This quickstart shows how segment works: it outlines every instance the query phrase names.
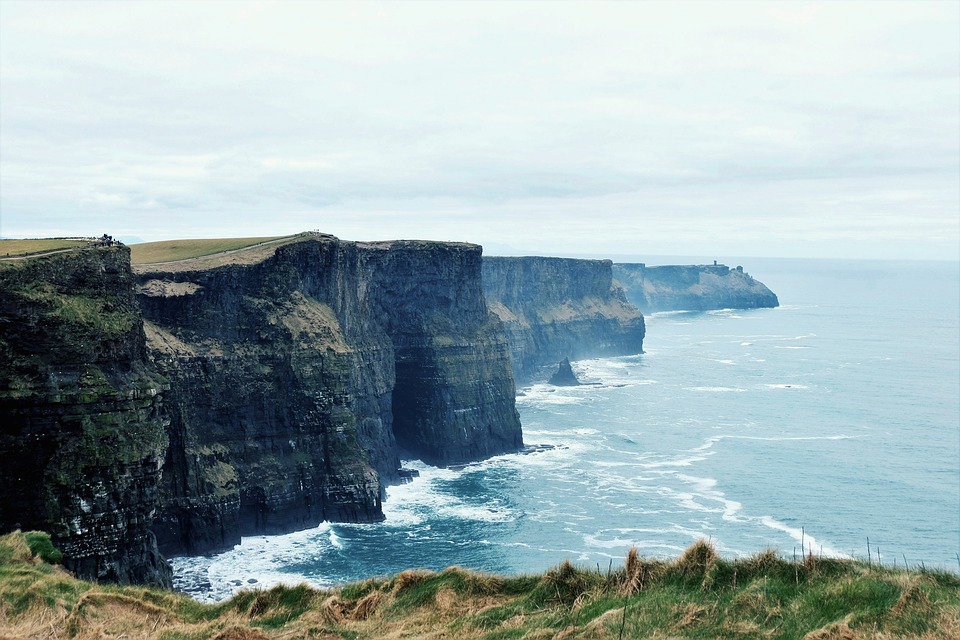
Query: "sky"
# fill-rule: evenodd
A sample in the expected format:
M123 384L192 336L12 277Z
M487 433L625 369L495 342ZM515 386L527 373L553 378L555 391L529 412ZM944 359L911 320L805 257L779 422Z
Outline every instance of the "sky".
M263 236L318 230L349 240L409 238L476 242L489 254L758 256L960 260L960 2L485 2L109 2L0 0L0 237L90 236L105 233L149 241L179 238Z

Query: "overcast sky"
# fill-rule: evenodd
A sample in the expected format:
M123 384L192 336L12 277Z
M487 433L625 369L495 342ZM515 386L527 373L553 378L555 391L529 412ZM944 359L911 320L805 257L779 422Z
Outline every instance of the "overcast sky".
M283 234L316 228L353 241L407 237L484 243L488 253L653 254L960 259L960 2L763 2L507 3L149 2L0 2L0 235L7 237L114 234L150 240Z

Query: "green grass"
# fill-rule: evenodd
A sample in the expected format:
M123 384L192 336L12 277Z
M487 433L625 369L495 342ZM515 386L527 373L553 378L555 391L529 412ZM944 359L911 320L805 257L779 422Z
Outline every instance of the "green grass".
M794 638L850 640L881 638L947 639L960 637L960 576L947 572L895 570L855 561L810 558L794 564L768 551L746 559L720 559L707 542L697 542L673 562L643 559L632 549L623 567L607 572L581 568L566 562L540 575L502 577L452 568L441 572L405 571L391 577L371 579L332 590L319 590L303 585L245 591L218 605L203 605L176 593L140 587L102 586L76 580L40 558L56 559L46 534L14 532L0 538L0 637L72 637L80 640L121 635L154 638L229 638L249 640L290 637L346 638L425 637L503 639L518 638Z
M0 240L0 258L23 256L51 251L84 247L91 244L91 240L79 239L70 239L60 238L58 239L22 239Z
M131 245L131 264L146 264L170 262L213 255L227 251L232 251L249 247L268 241L279 240L287 236L235 238L219 239L190 239L154 242Z

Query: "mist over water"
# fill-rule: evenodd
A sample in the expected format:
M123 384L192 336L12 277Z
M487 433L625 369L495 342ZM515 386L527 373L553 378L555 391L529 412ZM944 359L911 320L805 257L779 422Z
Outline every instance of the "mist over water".
M422 475L412 483L388 488L384 524L328 525L284 536L252 536L230 552L208 557L173 559L177 586L202 599L219 599L240 587L306 580L323 587L413 568L441 569L450 565L510 574L545 570L566 558L588 567L620 562L632 544L646 556L672 557L698 538L710 538L722 554L736 556L772 547L789 557L805 548L815 554L865 557L867 536L884 563L903 562L956 569L960 540L960 268L957 263L910 263L752 259L743 265L781 297L780 309L648 315L644 355L574 362L580 380L597 385L557 388L542 383L523 389L517 400L526 443L550 445L546 450L503 456L459 469L440 469L409 461Z

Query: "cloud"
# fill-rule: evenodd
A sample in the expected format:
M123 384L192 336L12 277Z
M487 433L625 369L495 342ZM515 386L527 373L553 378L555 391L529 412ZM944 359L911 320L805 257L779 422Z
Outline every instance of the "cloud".
M562 249L578 242L621 250L629 243L643 251L687 244L736 246L740 253L767 254L803 242L810 252L835 251L837 243L859 233L874 254L955 257L960 237L960 46L955 31L960 9L952 3L401 3L3 3L0 22L0 234L45 236L68 227L77 233L108 228L152 239L189 235L235 235L241 228L257 235L319 227L357 239L379 234L459 239L509 238L513 245Z

